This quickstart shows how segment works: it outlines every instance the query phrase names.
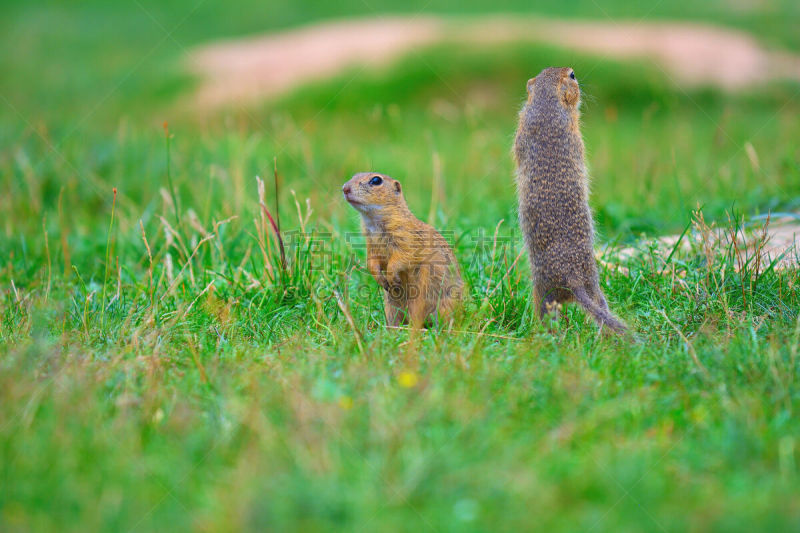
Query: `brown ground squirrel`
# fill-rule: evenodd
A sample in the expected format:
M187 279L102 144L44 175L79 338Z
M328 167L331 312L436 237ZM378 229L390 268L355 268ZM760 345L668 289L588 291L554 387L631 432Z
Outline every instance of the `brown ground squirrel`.
M517 168L516 174L519 204L519 221L529 253L534 283L534 305L539 317L556 310L561 303L576 300L591 314L601 327L605 326L618 333L627 329L610 311L600 287L593 247L594 231L592 215L588 203L588 178L585 164L584 147L579 127L580 89L572 68L546 68L527 83L527 101L520 113L513 152Z
M355 174L342 188L345 199L361 214L367 249L367 266L374 279L384 288L384 305L387 324L393 326L409 323L416 329L428 323L446 323L462 296L463 284L453 251L445 239L432 227L416 218L408 208L399 182L388 176L372 172Z

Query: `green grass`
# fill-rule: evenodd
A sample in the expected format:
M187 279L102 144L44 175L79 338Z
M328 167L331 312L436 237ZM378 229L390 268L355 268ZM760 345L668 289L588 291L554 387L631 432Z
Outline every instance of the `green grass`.
M741 94L677 90L655 69L541 47L509 46L482 51L442 46L420 52L380 72L354 70L262 106L195 116L182 105L194 83L177 65L183 49L170 41L123 79L163 34L134 6L19 4L4 7L2 43L17 43L16 54L0 57L0 95L0 527L1 531L468 530L748 531L797 529L800 522L798 448L800 297L797 270L738 270L736 249L690 250L667 258L640 238L684 230L699 205L708 221L794 210L800 205L800 86L778 84ZM636 342L601 336L582 311L571 307L551 331L532 317L529 272L518 234L510 146L526 79L550 63L574 66L585 92L583 128L592 176L592 197L602 246L619 241L642 249L624 271L603 267L601 279L612 308L636 331ZM385 330L378 288L365 270L356 214L341 198L340 187L352 173L368 169L381 170L401 180L412 211L450 233L470 290L466 316L453 331L427 331L416 346L407 332ZM204 3L174 34L183 47L210 38L365 10L362 3L318 3L261 11L221 13L218 4ZM720 19L791 47L792 4L746 16L716 6L664 3L651 16ZM279 209L289 267L282 272L275 242L259 215L256 174L266 179L266 204ZM194 6L142 4L169 28ZM586 3L553 4L542 11L563 16L603 16ZM280 173L280 198L273 198L273 157ZM163 120L172 132L168 170ZM614 17L625 14L623 3L603 7ZM435 194L434 165L441 162L440 192ZM757 165L746 155L748 142L759 156ZM168 171L181 207L175 211Z

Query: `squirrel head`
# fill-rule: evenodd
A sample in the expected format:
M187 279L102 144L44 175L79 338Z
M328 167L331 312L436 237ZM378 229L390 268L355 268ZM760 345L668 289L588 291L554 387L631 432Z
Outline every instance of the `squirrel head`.
M578 118L578 109L580 105L580 89L573 69L569 67L551 67L543 70L535 77L527 81L527 90L528 94L527 105L536 108L545 108L557 105L575 118Z
M364 216L372 217L374 215L380 217L382 211L395 211L399 209L407 209L405 200L403 196L401 184L396 180L386 175L374 172L362 172L354 175L342 188L344 198L357 210Z

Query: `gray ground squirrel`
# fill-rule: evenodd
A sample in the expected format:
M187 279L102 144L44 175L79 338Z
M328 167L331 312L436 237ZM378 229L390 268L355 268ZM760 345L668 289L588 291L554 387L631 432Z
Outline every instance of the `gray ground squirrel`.
M368 172L354 175L343 187L344 198L361 214L367 249L367 268L384 290L384 306L387 324L394 327L408 322L416 329L428 323L447 322L462 297L463 285L458 265L451 247L438 231L415 217L408 208L399 181L383 174Z
M540 318L551 312L557 312L559 304L574 300L581 304L599 324L619 333L626 331L626 326L611 313L599 285L597 266L593 248L594 232L592 215L588 203L588 182L583 143L579 127L580 89L572 68L546 68L527 83L527 101L520 113L513 152L515 159L519 206L519 221L529 253L534 283L533 295L536 312Z

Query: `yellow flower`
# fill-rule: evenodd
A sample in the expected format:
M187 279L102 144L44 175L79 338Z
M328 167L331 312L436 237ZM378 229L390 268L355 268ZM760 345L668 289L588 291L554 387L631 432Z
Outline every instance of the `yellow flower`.
M397 378L398 382L402 387L407 388L411 388L415 387L418 382L418 376L414 372L408 371L403 371L398 374Z
M352 398L346 395L344 395L339 398L338 402L340 407L345 410L350 410L353 406L353 402Z
M690 410L690 417L692 421L696 424L700 426L706 426L710 414L705 406L699 405Z

